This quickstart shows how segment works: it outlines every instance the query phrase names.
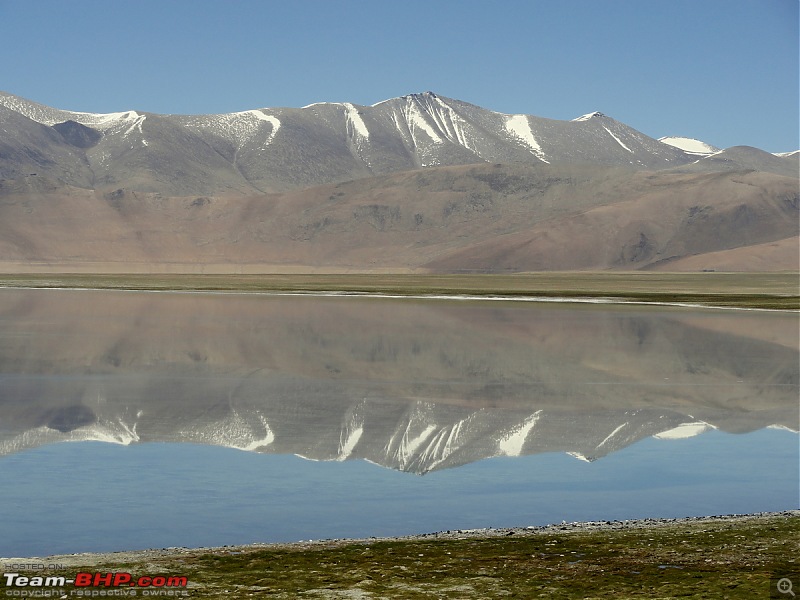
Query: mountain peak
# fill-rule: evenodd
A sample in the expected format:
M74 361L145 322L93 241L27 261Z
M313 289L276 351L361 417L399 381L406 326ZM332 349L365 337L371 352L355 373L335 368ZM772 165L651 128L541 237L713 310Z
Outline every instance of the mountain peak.
M400 97L403 99L408 99L410 98L419 100L422 99L434 99L438 98L438 95L431 91L426 91L421 93L414 93L402 96Z
M589 120L593 118L606 117L604 113L598 111L594 111L596 112L589 113L576 118L571 120L574 122L578 122L585 121Z

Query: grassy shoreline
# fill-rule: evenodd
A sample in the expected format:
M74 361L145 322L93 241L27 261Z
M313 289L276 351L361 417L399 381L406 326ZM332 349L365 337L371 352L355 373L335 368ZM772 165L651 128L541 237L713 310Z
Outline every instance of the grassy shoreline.
M800 567L800 510L718 517L565 524L534 528L458 531L391 539L342 540L194 549L179 548L108 554L82 554L25 561L62 564L62 570L47 570L47 575L75 576L76 570L132 572L135 576L160 574L188 577L188 596L202 598L429 598L557 597L562 598L638 598L642 597L737 598L770 597L771 587L782 577L791 577L796 585Z
M585 272L551 273L521 274L311 274L285 275L219 275L135 274L115 275L57 274L0 275L0 287L11 287L167 291L195 291L251 293L308 293L341 292L411 296L437 295L442 296L464 295L486 297L490 296L556 298L583 300L603 298L618 301L653 303L683 303L710 306L790 310L800 310L800 280L797 273L719 273Z

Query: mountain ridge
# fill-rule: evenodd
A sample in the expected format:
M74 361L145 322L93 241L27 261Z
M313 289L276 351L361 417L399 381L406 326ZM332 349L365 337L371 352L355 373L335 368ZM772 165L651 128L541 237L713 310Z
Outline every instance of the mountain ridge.
M176 195L289 191L294 189L428 167L479 163L562 164L586 164L656 170L690 168L699 160L720 153L715 147L689 138L654 139L602 113L592 112L567 122L524 114L506 114L428 92L388 99L367 107L347 102L317 102L301 108L259 108L231 113L198 115L167 115L131 110L109 113L91 113L53 108L0 91L0 119L7 124L0 147L0 178L12 178L39 168L58 181L91 189L118 187ZM796 157L771 155L771 161L761 160L756 168L789 176L796 175ZM704 163L701 169L753 168L752 161L728 158ZM45 130L19 120L20 116L59 134L60 138L46 142L31 140L45 135ZM54 154L50 161L41 155Z
M655 140L599 112L569 122L521 114L508 115L428 92L388 99L368 107L347 103L315 103L302 108L263 108L217 115L163 115L132 110L103 114L54 109L7 93L0 93L0 105L39 124L51 127L72 121L84 127L95 142L85 148L73 147L78 158L84 158L97 183L179 195L225 192L250 187L250 191L280 191L424 167L489 162L534 164L572 162L641 168L667 168L689 163L692 157L681 150ZM219 184L193 173L201 165L229 171ZM142 170L155 175L149 185L141 179ZM0 173L5 179L10 168L0 161ZM173 183L168 185L160 171L170 172Z

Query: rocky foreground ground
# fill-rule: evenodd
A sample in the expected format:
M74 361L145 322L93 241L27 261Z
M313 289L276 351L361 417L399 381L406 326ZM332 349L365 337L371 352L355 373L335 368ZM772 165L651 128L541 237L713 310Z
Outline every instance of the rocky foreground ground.
M539 527L445 531L402 538L304 541L288 544L264 544L210 548L179 548L3 560L5 573L11 565L19 572L35 576L38 565L60 565L60 570L47 570L47 574L75 577L76 572L126 572L137 576L186 576L187 587L65 588L62 595L134 595L184 596L200 598L606 598L750 598L791 597L777 588L780 580L787 579L800 589L800 509L783 512L671 519L563 523Z

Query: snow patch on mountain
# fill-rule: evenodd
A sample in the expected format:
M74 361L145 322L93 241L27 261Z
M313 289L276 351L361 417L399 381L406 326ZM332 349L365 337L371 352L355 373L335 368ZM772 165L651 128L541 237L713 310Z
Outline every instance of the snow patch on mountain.
M36 122L49 126L70 120L91 127L102 130L111 129L117 127L126 127L124 135L128 134L137 127L141 133L141 126L145 119L145 115L132 110L112 113L92 113L55 109L29 102L22 101L12 96L0 96L0 103Z
M622 140L618 137L606 127L602 126L617 143L626 150L631 153L633 153L633 151L621 141Z
M606 116L600 112L596 111L594 112L583 115L571 120L573 122L578 122L587 121L593 118Z
M254 117L259 120L267 122L271 124L275 130L275 133L280 128L281 124L280 120L273 116L265 114L262 110L249 110L241 112L233 114L237 115L242 116L246 115Z
M582 454L578 452L567 452L568 455L581 461L589 463L593 462L591 459Z
M412 421L409 422L402 435L399 446L396 451L396 457L401 467L405 467L413 457L420 446L429 438L436 428L434 424L427 424L422 431L412 438Z
M420 456L420 462L425 466L422 472L428 472L444 462L459 446L455 443L458 441L462 427L466 419L462 419L450 427L442 428L431 440Z
M0 104L26 117L43 125L51 126L68 121L73 121L82 125L101 131L107 136L120 135L123 139L138 131L143 146L148 146L147 142L143 137L143 125L147 117L146 115L133 110L110 113L94 113L71 111L52 108L32 102L25 101L14 96L0 93Z
M87 126L106 126L120 120L134 120L140 116L134 111L129 111L110 113L88 113L57 109L24 100L10 95L0 94L0 104L28 118L41 124L51 126L61 122L71 120Z
M46 122L52 119L48 115L54 112L54 109L40 105L21 101L17 97L2 94L0 97L0 104L32 120L42 124L51 125L60 121Z
M519 426L510 432L498 442L498 448L501 454L507 456L520 456L522 452L525 441L530 432L534 427L541 416L542 410L538 410L530 416Z
M320 106L327 106L333 104L329 102L316 102L301 107L301 109L306 109L315 107Z
M347 120L356 134L364 138L369 138L369 131L355 106L350 103L344 103L343 105L345 108Z
M281 122L277 117L266 114L261 110L256 109L239 112L213 115L203 115L189 118L185 121L185 125L199 131L209 130L232 143L239 150L257 135L265 122L271 126L271 131L267 136L263 146L267 146L273 141L281 126Z
M799 431L795 429L793 429L787 426L779 424L768 425L767 429L780 430L788 431L792 433L799 433Z
M419 145L415 134L417 129L423 130L434 143L439 144L443 143L442 139L431 125L427 121L424 114L420 109L415 98L410 97L404 108L403 113L405 120L408 124L411 135L415 145Z
M365 424L365 420L363 413L366 406L366 399L351 410L346 417L344 426L339 437L338 453L336 459L338 461L343 461L350 457L362 436L364 432Z
M466 134L466 130L468 123L457 114L450 106L445 103L437 96L431 95L435 105L430 112L436 122L439 129L445 133L449 140L471 150L474 150L473 145Z
M519 114L521 115L513 115L508 117L505 122L505 128L512 136L521 141L529 147L532 154L544 162L549 163L541 147L535 138L531 129L528 116Z
M77 430L74 434L74 438L67 441L98 441L123 445L129 445L139 441L139 436L136 431L136 423L131 427L127 425L120 419L115 422L101 422L96 425L90 427L82 430Z
M340 441L339 453L337 457L337 461L344 461L351 455L362 435L364 430L363 424L350 430L345 437L341 438Z
M259 421L256 425L251 418L246 418L234 409L224 420L209 423L198 429L179 431L179 437L184 440L193 442L216 445L244 451L254 451L272 444L275 436L265 417L259 413L255 415Z
M264 427L265 431L263 436L244 445L237 446L237 444L231 447L244 451L255 451L260 448L270 445L275 440L275 436L265 419L261 416L262 424Z
M709 430L714 428L714 427L704 422L691 422L687 423L683 423L671 429L654 435L653 437L657 439L667 440L668 439L684 439L696 436Z
M659 141L670 146L680 149L689 154L703 156L709 155L719 151L720 149L699 140L693 138L669 136L660 138Z
M404 426L400 425L394 432L388 442L383 449L386 464L396 463L399 469L403 470L414 461L418 452L434 433L437 428L430 403L420 402L414 405L409 414Z
M66 442L77 442L94 441L124 445L140 442L140 438L136 430L136 424L128 425L120 418L115 420L101 419L97 422L87 426L64 432L45 426L36 427L10 439L0 442L0 455L5 455L44 445Z
M133 130L138 128L139 132L143 134L142 125L146 119L146 115L140 115L134 111L131 111L132 115L129 113L125 118L126 121L132 121L131 125L129 126L123 134L125 136L129 135Z
M612 439L619 431L630 423L626 422L617 427L602 441L598 444L597 449L599 449Z
M723 154L727 151L725 150L721 150L705 155L699 155L700 157L696 160L691 163L691 164L695 164L700 163L700 162L718 155Z

